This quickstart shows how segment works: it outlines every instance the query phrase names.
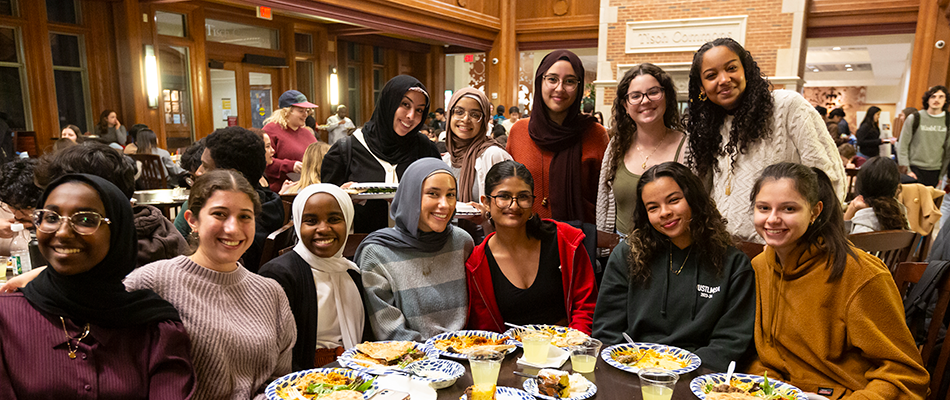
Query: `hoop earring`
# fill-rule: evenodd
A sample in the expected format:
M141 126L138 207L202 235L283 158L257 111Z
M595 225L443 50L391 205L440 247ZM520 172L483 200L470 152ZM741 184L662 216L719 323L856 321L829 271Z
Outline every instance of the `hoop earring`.
M199 241L199 235L197 231L192 230L189 234L189 239L195 241L195 242Z
M708 98L705 92L701 92L698 97L700 101L706 101Z

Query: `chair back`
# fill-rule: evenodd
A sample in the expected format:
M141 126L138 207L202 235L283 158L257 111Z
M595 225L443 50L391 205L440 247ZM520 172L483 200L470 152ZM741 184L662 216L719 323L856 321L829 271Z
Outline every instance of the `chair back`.
M296 243L297 239L293 224L294 223L290 222L268 235L264 243L262 250L260 262L260 267L269 261L281 254L286 250L293 247Z
M161 160L160 156L151 154L130 154L129 156L134 160L140 174L136 177L139 183L138 187L142 190L161 189L167 188L167 179L166 172Z
M938 341L938 335L942 327L950 299L950 274L945 274L937 284L937 299L929 326L927 327L926 340L920 349L924 367L928 366L935 346ZM919 282L928 266L928 262L900 262L894 272L895 282L902 297L907 294L909 286ZM937 360L935 369L931 371L930 394L926 399L931 400L936 400L945 374L948 358L950 358L950 346L944 344L941 349ZM919 326L920 322L919 318L925 318L924 313L917 313L914 321L909 321L911 327Z
M765 245L759 243L744 241L738 241L737 244L737 248L747 255L750 260L754 258L759 254L764 251Z
M30 157L34 158L39 156L36 134L34 131L14 131L14 138L13 143L15 152L28 152Z
M343 257L350 259L355 256L356 251L361 243L368 235L364 233L355 233L349 235L346 243L344 247Z
M893 273L900 262L908 261L918 237L918 234L912 231L900 230L888 230L884 231L870 232L849 235L849 238L853 245L881 259L892 273Z
M856 177L860 169L858 168L845 168L845 171L848 178L848 187L846 193L846 201L849 201L856 197L855 188L855 183Z

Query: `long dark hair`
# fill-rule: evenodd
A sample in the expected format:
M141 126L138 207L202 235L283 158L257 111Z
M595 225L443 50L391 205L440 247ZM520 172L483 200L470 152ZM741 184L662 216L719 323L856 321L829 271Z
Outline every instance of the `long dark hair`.
M863 126L867 126L871 129L879 132L878 124L874 120L874 116L881 111L880 107L872 106L867 110L866 114L859 127Z
M729 155L733 166L739 153L745 153L752 144L770 137L772 133L771 126L774 108L774 100L771 93L771 83L765 78L751 54L738 43L729 38L720 38L705 44L695 53L690 70L688 87L689 105L687 120L687 129L689 136L690 153L686 162L695 170L700 171L704 174L719 171L717 158ZM718 46L725 46L735 53L739 58L745 72L746 88L741 95L737 108L729 112L734 115L728 141L723 148L720 130L728 111L707 99L699 99L702 92L702 82L701 73L703 57L708 50Z
M873 210L876 217L884 230L892 230L909 229L908 221L900 204L896 199L897 192L900 184L900 175L897 165L891 160L877 156L869 159L863 164L857 176L856 191Z
M96 130L99 136L102 136L108 133L109 126L107 120L108 116L116 111L109 109L105 109L100 115L99 121L96 126Z
M642 196L644 186L663 177L671 178L679 185L691 210L692 218L689 222L689 229L696 252L709 262L702 265L709 265L718 274L722 272L724 260L727 249L733 242L726 229L726 219L722 217L699 178L683 165L675 162L665 162L649 168L642 176L636 188L638 200L634 209L633 230L626 240L631 249L627 259L630 269L629 281L644 283L650 278L650 265L656 257L663 253L669 244L669 238L655 229L650 222Z
M157 141L157 137L153 130L147 129L142 129L137 134L136 144L137 148L136 153L139 154L152 154L152 149L158 147Z
M626 105L626 97L630 84L637 76L648 75L653 76L660 84L663 90L666 109L663 118L664 124L668 129L683 130L681 119L677 106L675 85L672 79L665 71L651 63L642 63L638 67L628 70L618 85L616 95L612 109L612 128L611 136L616 137L616 141L609 156L610 160L610 165L615 166L607 171L607 181L612 181L615 177L616 166L622 161L624 156L632 144L637 131L636 122L627 114Z
M496 164L491 167L486 175L485 184L485 195L491 194L498 185L507 178L515 177L521 180L528 185L533 194L534 188L534 183L532 175L528 168L524 165L513 160L507 160ZM525 225L527 236L533 239L542 239L552 232L543 228L542 221L537 213L533 213ZM528 212L533 212L529 208ZM494 221L491 222L494 227Z
M828 254L828 264L831 271L828 282L836 281L842 276L849 256L858 261L845 232L843 221L843 212L833 186L829 178L822 170L805 166L800 164L785 162L771 165L765 168L754 184L750 197L750 201L753 206L764 182L778 180L787 178L792 180L796 189L806 200L810 207L814 207L820 201L823 205L821 212L798 241L809 246L821 245Z

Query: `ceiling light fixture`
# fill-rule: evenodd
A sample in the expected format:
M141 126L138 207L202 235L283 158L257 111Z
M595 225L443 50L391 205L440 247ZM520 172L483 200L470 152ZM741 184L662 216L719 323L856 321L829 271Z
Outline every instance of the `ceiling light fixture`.
M832 50L837 51L841 50L841 47L836 46L832 48Z
M846 64L845 66L846 68L850 68L853 66L850 64Z
M847 68L847 71L853 71L853 68Z

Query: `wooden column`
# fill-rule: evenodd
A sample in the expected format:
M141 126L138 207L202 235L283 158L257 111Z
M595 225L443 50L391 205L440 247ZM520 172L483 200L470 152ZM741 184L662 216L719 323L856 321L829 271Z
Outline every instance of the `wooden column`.
M144 70L144 43L154 44L151 29L152 23L143 22L143 11L139 4L138 0L125 0L120 3L116 3L113 8L116 22L116 31L122 33L116 35L116 51L118 62L117 68L118 76L114 78L118 81L120 92L125 95L120 96L122 108L127 114L135 116L135 123L145 124L159 132L161 131L161 116L156 109L149 109L148 103ZM147 18L151 21L152 14L148 13ZM99 118L97 113L94 118Z
M496 37L491 50L488 55L489 63L486 91L492 103L496 105L501 104L505 105L506 109L512 106L517 106L520 58L518 51L516 32L516 0L499 0L500 18L501 23L499 32ZM498 64L492 64L492 59L498 59ZM491 110L493 116L496 110ZM492 97L496 92L497 98Z
M49 32L46 15L46 3L38 1L19 2L22 15L36 15L43 16L38 20L32 21L22 27L24 63L29 66L26 70L29 94L30 110L32 116L32 129L37 135L37 146L41 150L52 144L50 138L59 136L58 108L50 45ZM90 129L86 125L83 130Z
M917 23L909 88L906 106L919 108L927 106L921 103L921 97L929 87L936 85L947 85L950 71L950 26L947 15L949 0L921 0ZM935 43L942 40L946 43L942 49L937 49Z
M446 100L444 97L446 73L445 64L445 50L442 46L436 45L432 45L429 52L426 57L427 71L425 79L422 80L429 92L430 96L430 112L443 106Z

